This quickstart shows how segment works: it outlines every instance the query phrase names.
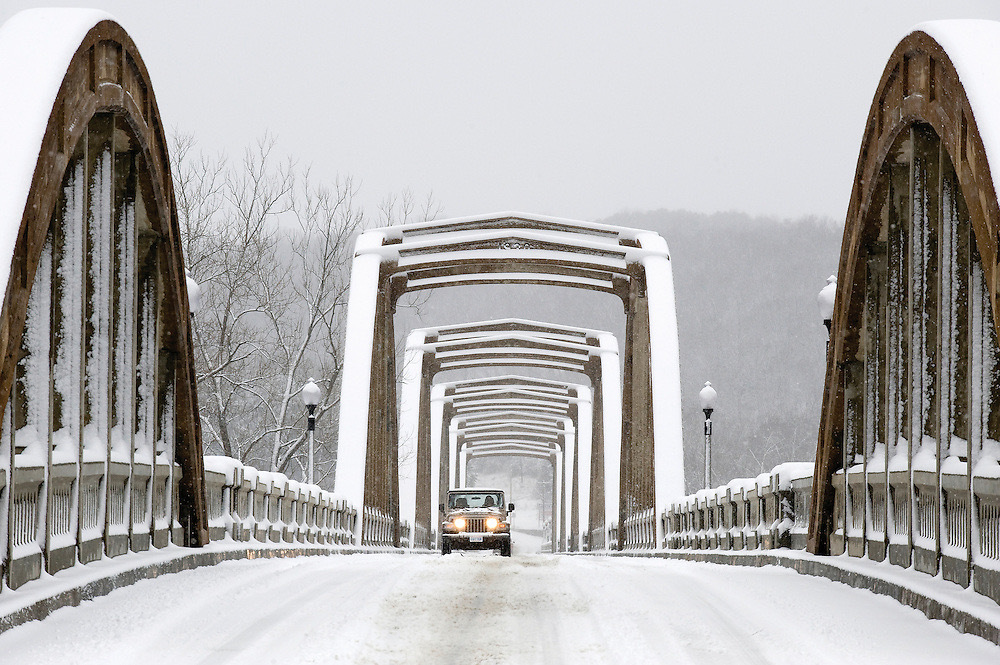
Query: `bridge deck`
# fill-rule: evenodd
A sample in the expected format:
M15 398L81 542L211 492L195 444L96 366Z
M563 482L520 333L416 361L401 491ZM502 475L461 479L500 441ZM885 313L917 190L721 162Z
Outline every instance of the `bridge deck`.
M70 653L74 663L268 663L272 662L415 663L779 663L802 662L997 663L1000 647L958 632L886 598L782 569L747 569L677 561L591 557L516 556L511 559L478 555L442 557L381 555L233 562L142 582L76 608L61 610L44 621L18 627L0 636L4 663L62 663Z

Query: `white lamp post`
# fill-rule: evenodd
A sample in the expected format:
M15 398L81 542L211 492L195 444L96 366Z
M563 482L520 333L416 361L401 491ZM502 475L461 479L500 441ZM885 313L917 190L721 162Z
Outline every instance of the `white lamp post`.
M310 485L314 483L314 441L315 419L315 409L321 398L321 391L311 376L308 381L302 388L302 394L303 400L308 410L308 476L307 481Z
M827 278L827 283L819 293L817 299L820 316L828 331L828 337L832 327L832 321L837 285L837 279L834 274Z
M710 382L706 382L699 394L702 409L705 415L705 489L711 488L711 446L712 426L711 415L715 408L717 399L717 392L712 386Z

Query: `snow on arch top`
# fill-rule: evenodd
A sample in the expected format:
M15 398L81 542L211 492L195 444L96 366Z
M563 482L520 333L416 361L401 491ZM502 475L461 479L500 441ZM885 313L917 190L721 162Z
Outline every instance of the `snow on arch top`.
M0 276L4 284L8 283L15 245L27 202L47 125L70 63L87 34L100 22L114 19L108 14L96 9L29 9L16 14L0 26L0 159L4 160L0 168Z
M994 195L998 194L996 181L1000 168L1000 22L974 19L950 19L924 22L914 27L911 33L923 32L936 42L947 55L955 69L973 112L974 121L982 140L993 181Z

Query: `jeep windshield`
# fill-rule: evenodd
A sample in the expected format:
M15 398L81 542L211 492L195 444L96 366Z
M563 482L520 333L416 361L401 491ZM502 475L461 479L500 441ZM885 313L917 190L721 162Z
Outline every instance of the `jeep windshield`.
M450 493L448 499L449 503L448 506L449 510L456 510L472 508L489 508L500 509L503 505L503 492L462 492L460 493Z

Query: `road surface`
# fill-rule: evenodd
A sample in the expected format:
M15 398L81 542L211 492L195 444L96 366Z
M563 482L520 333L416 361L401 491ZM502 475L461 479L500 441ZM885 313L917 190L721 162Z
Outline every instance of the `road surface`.
M1000 647L956 631L890 599L779 568L756 569L667 560L521 555L506 559L480 552L446 556L359 555L231 562L145 581L0 635L0 661L4 665L91 664L186 665L339 663L365 665L537 664L744 663L869 663L995 665L1000 661Z

